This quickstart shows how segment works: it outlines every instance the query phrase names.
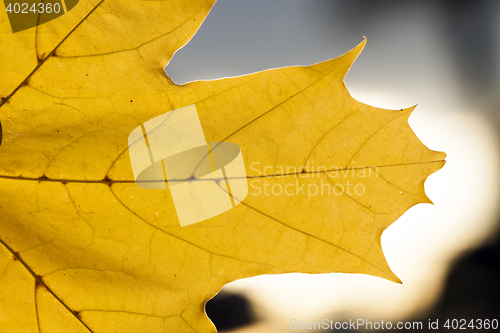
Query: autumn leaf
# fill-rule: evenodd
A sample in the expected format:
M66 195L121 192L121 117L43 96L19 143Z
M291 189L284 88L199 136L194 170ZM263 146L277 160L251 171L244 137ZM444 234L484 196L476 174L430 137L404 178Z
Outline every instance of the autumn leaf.
M240 77L175 85L163 70L175 51L188 42L211 9L214 1L190 0L152 1L82 1L70 12L49 22L18 33L12 33L5 10L0 10L0 119L3 135L0 151L0 327L2 332L212 332L216 330L205 314L204 305L225 283L254 275L294 272L315 273L337 272L369 274L398 282L385 260L380 243L381 232L412 206L430 201L424 193L424 179L443 166L445 155L425 148L407 123L413 109L383 110L354 101L344 85L344 77L366 42L342 56L313 66L275 69ZM134 182L127 139L132 130L154 117L195 104L207 142L230 142L239 145L245 162L249 192L244 201L224 214L181 228L170 191L142 189Z

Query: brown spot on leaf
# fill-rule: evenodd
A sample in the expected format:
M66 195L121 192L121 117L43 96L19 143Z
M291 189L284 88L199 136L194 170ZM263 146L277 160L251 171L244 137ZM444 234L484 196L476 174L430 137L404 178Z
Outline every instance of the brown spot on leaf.
M35 283L35 287L38 289L46 289L46 288L43 283L43 278L41 276L37 275L36 274Z
M72 311L73 315L79 319L81 319L81 313L78 311Z

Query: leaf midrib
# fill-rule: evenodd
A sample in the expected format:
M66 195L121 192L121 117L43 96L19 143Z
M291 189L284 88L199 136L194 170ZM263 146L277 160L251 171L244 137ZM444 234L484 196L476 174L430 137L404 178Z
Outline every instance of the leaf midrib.
M306 174L310 175L333 172L348 172L352 170L358 170L376 168L398 167L403 166L428 164L445 162L442 160L432 160L430 161L404 163L384 165L363 166L342 168L335 168L318 171L301 171L286 173L240 177L228 177L228 179L248 179L271 178L275 177L277 178L299 176ZM135 180L114 180L107 178L96 180L70 179L55 179L46 177L45 175L40 177L30 177L14 176L0 175L0 179L6 179L26 181L48 182L69 183L100 184L108 184L106 185L118 184L135 183ZM223 178L206 178L202 179L198 179L198 181L217 181L225 179ZM175 182L183 182L191 180L195 180L195 178L186 178L184 179L168 180ZM158 181L149 181L152 182L165 182L165 180L160 180Z

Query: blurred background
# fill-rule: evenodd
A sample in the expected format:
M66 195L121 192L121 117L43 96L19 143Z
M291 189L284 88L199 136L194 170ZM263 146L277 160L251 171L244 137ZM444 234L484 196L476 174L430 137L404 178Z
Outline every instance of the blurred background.
M426 190L434 205L417 205L408 211L383 233L382 245L390 266L404 283L399 285L375 277L344 274L289 274L257 277L230 283L207 306L207 312L221 332L297 332L291 326L291 320L304 323L324 320L344 321L361 319L375 321L422 321L426 331L428 319L440 321L440 331L446 319L500 319L500 242L499 238L500 162L499 134L500 126L500 0L371 1L366 0L219 0L191 42L176 53L165 71L177 83L242 75L272 68L297 65L308 65L336 57L355 47L366 35L367 45L344 80L354 99L374 106L395 109L419 104L410 119L410 125L423 143L433 150L445 151L448 155L445 167L427 179Z

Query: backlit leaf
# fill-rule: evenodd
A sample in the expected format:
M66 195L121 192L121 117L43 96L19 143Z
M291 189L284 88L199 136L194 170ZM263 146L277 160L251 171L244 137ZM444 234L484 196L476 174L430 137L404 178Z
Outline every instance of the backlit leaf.
M414 204L430 202L424 192L424 179L443 166L445 154L428 150L412 132L407 121L413 109L383 110L354 101L345 87L343 78L366 42L340 57L312 66L275 69L240 77L175 85L162 70L177 49L189 42L215 1L189 0L149 1L81 1L69 13L35 28L12 34L6 12L0 10L0 119L3 134L0 150L0 331L7 332L212 332L216 330L204 313L204 305L225 283L250 276L291 272L317 273L338 272L370 274L398 282L385 260L380 243L381 232ZM195 104L207 142L237 143L244 158L249 194L238 206L216 217L185 227L180 227L170 190L148 190L134 183L127 141L130 133L143 123L166 112Z

